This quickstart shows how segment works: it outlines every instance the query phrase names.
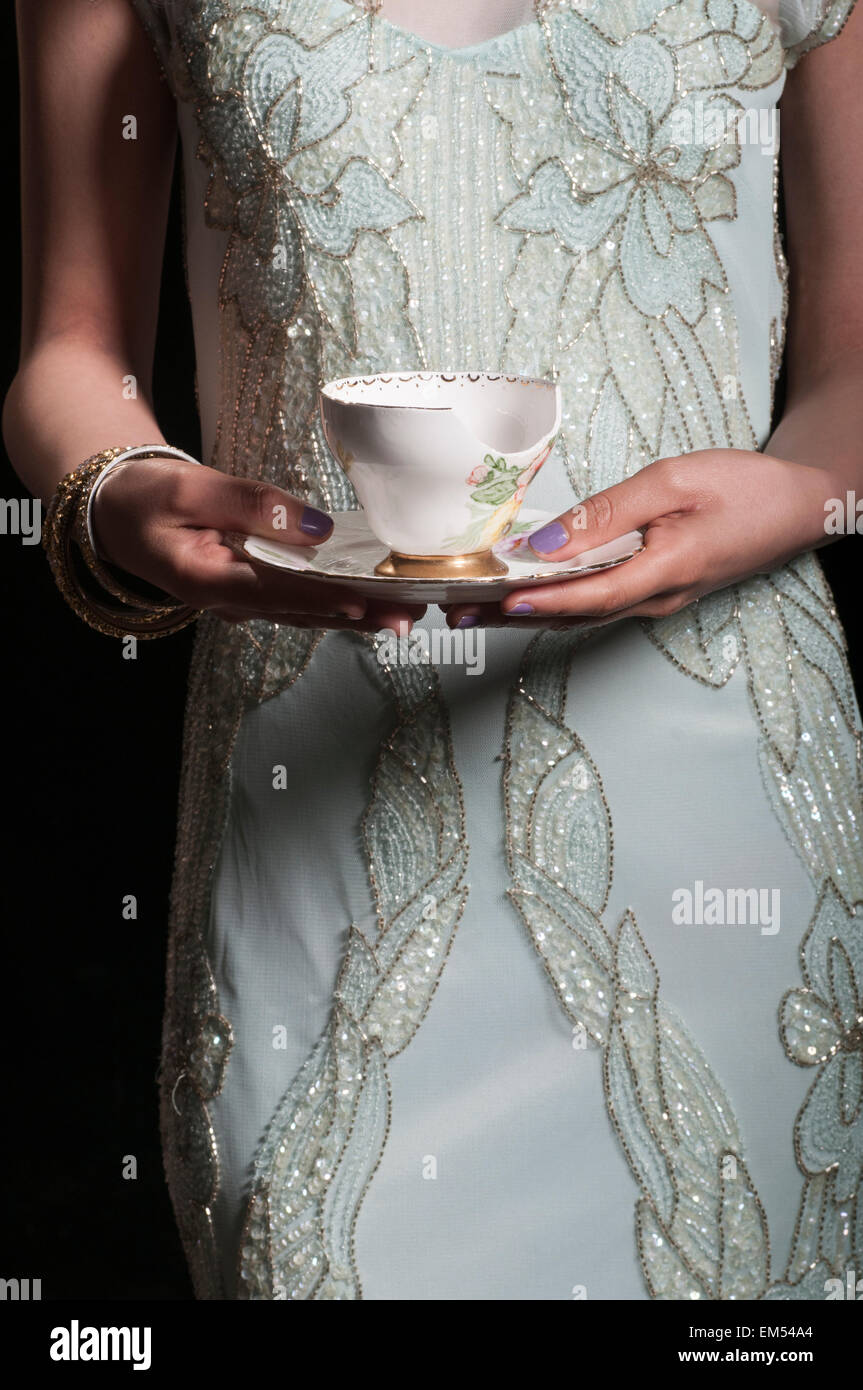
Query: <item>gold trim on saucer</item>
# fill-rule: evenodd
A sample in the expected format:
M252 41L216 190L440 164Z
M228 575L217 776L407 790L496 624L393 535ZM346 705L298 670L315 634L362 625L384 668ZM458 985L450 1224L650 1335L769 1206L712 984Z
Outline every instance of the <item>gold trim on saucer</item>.
M489 549L484 551L463 555L448 555L426 556L407 555L392 551L385 559L375 566L375 574L384 577L406 579L483 579L504 576L509 573L507 566Z

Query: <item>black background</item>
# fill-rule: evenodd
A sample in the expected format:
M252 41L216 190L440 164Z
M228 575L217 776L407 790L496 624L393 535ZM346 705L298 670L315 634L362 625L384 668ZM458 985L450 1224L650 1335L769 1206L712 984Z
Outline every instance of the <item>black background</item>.
M162 1173L157 1124L156 1076L159 1056L165 943L185 681L193 633L138 644L137 660L123 660L120 644L86 629L59 599L40 548L0 535L4 617L4 723L2 774L7 814L3 831L3 1109L4 1121L0 1277L41 1278L43 1298L186 1300L191 1291ZM164 278L155 388L158 414L167 439L199 457L200 442L194 404L192 341L180 250L180 217L175 196ZM3 9L2 52L8 55L2 95L7 227L16 231L17 103L12 6ZM852 667L860 690L861 646L853 621L858 589L856 544L847 539L821 553L851 642ZM18 306L16 255L5 257L1 390L5 390L16 367ZM0 497L21 497L25 491L3 458ZM123 920L122 899L129 893L138 897L138 920ZM123 1180L126 1155L137 1158L137 1180Z
M7 812L2 880L5 996L10 1011L2 1022L4 1166L0 1228L0 1276L42 1278L42 1297L185 1299L193 1297L162 1171L156 1096L166 932L185 684L194 630L137 645L137 660L122 660L121 643L88 630L60 600L41 548L0 535L4 603L5 732L2 770ZM179 202L176 186L163 285L155 390L165 438L200 458L200 440L194 401L192 340L182 262ZM11 6L3 6L6 81L2 88L8 227L17 246L17 93ZM18 347L17 252L6 257L2 391L15 373ZM27 495L3 456L0 497ZM138 920L123 920L122 899L130 893L138 898ZM124 1155L137 1157L137 1180L122 1178Z

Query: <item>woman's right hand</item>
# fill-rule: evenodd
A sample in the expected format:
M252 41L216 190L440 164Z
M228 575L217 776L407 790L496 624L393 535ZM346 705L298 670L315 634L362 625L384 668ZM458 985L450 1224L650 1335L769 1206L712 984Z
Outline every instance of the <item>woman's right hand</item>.
M94 498L92 522L98 553L105 561L141 578L196 609L206 610L231 623L258 618L290 626L376 631L389 627L404 636L425 607L368 600L348 589L312 579L300 579L245 560L223 543L228 531L312 548L331 534L332 520L273 484L228 476L208 467L180 461L153 459L123 463L104 479Z

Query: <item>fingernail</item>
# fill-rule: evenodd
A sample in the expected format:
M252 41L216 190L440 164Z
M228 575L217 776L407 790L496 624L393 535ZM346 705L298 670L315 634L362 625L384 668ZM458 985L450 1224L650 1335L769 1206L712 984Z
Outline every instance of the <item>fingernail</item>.
M305 533L317 537L323 537L329 534L333 527L332 519L320 510L306 506L299 521L299 529Z
M552 553L567 544L569 537L567 531L561 523L554 521L548 524L529 537L529 544L534 551L539 554L547 554Z
M530 604L522 602L514 606L508 610L504 610L505 616L520 616L533 614L534 610Z
M465 629L472 628L479 625L480 621L479 617L475 615L466 615L460 619L457 625L457 629Z

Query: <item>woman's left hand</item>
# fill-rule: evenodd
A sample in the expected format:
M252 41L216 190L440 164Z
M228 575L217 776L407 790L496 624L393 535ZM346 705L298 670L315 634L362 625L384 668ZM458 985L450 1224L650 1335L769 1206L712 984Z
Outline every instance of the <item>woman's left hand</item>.
M635 529L643 529L645 549L629 561L606 571L509 593L501 603L449 607L447 619L450 626L603 624L631 617L667 617L708 593L758 573L769 573L798 554L831 540L825 529L825 502L845 492L826 470L747 451L720 449L661 459L622 482L596 494L530 536L531 546L542 559L566 560Z

